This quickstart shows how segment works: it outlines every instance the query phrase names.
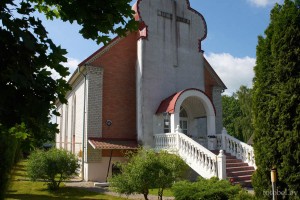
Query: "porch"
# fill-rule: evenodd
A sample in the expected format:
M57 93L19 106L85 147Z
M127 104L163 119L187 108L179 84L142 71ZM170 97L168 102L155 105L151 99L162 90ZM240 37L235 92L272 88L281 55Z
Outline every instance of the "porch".
M208 149L196 141L192 138L181 132L179 128L173 133L154 134L154 138L155 148L158 152L160 150L165 150L171 153L175 153L182 157L189 166L201 176L205 178L217 177L220 179L226 179L228 173L226 169L226 158L225 151L250 166L256 169L253 147L246 144L227 134L227 130L223 129L222 134L217 134L215 138L210 138L212 143L212 149ZM215 154L216 150L219 151L218 155ZM234 170L229 172L234 172Z

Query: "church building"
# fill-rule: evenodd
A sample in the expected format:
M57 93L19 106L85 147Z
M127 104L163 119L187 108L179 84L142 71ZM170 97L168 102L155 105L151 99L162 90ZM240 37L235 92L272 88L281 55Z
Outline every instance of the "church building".
M184 134L207 149L212 150L216 149L216 138L222 131L222 114L221 93L227 88L204 56L204 52L201 45L207 34L207 25L203 16L190 6L189 0L137 0L132 8L135 12L135 18L139 23L139 28L136 32L128 33L126 37L116 37L107 45L102 47L80 63L68 82L72 86L72 90L67 93L68 104L57 103L57 110L60 114L57 121L60 132L56 137L56 147L68 150L79 156L82 161L82 174L85 180L92 181L106 181L115 170L115 163L125 161L124 153L128 150L136 149L140 146L155 148L155 134L163 134L179 132Z

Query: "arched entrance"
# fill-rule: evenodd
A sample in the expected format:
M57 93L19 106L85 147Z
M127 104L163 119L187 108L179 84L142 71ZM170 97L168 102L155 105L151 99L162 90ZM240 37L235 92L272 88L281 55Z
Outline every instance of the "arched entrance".
M196 89L188 89L174 94L162 102L161 103L156 113L168 113L169 117L170 125L170 132L176 132L177 127L180 127L182 133L194 138L202 138L207 139L207 136L212 136L216 135L215 110L213 104L207 95L203 91Z

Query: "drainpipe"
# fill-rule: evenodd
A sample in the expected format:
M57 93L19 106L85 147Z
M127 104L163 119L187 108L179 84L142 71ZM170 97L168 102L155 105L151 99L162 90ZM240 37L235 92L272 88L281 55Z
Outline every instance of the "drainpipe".
M82 152L83 150L82 155L82 182L84 179L84 167L85 151L85 122L86 106L86 75L88 74L84 74L80 71L80 67L77 68L79 74L80 73L84 78L84 97L83 114L83 119L82 136ZM83 66L86 67L86 64Z

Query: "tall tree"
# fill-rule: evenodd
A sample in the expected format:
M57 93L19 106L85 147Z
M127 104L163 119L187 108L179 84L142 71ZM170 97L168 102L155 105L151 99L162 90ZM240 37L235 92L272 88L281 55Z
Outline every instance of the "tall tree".
M2 0L0 3L0 64L1 69L0 78L0 85L2 96L0 99L0 123L8 128L13 126L17 123L25 122L26 126L31 133L36 145L46 140L52 139L54 136L56 125L49 123L50 110L54 110L56 99L59 99L62 103L66 102L64 98L66 91L70 89L64 78L69 74L68 69L63 66L63 62L67 61L66 55L67 51L59 46L54 44L49 37L42 23L38 18L34 16L34 12L37 10L45 14L48 19L59 18L64 21L75 22L82 26L80 33L86 38L105 43L109 40L108 33L115 33L123 35L129 30L136 29L136 24L132 16L133 12L130 6L130 0L100 0L102 1L94 0L89 1L73 0L60 1L54 0L24 0L20 1L8 0ZM52 78L50 69L56 71L61 77L57 79Z
M222 96L223 112L223 123L225 128L227 129L228 133L242 141L247 142L253 133L252 107L252 89L246 87L242 85L237 92L230 96L226 95Z
M241 136L242 141L247 142L250 138L254 131L253 125L252 102L252 89L248 88L247 87L242 85L236 93L238 100L238 102L241 112L240 116L238 116L235 122L235 126L236 132L238 132Z
M271 13L271 20L269 25L265 32L265 37L259 35L257 49L257 62L255 68L254 97L253 103L254 111L254 126L255 130L254 141L255 156L256 162L258 168L253 178L253 182L256 194L263 196L263 191L270 190L270 171L274 166L277 170L278 176L277 186L279 191L286 191L288 195L292 193L295 195L286 196L287 199L299 198L300 184L300 80L300 1L285 0L283 5L276 4Z
M63 103L67 103L64 97L70 87L64 79L69 73L67 69L62 64L67 61L66 55L67 51L59 46L53 43L42 23L33 13L37 10L45 14L48 19L59 18L64 21L75 22L82 26L80 32L85 38L94 40L98 43L106 43L109 39L109 33L124 35L128 31L133 30L137 28L130 5L131 0L91 0L87 1L77 0L65 0L61 1L57 0L0 0L0 89L1 93L0 104L0 141L4 142L7 138L16 139L14 135L9 136L11 128L19 125L23 123L29 135L24 144L30 144L33 146L39 146L44 142L48 140L54 139L57 125L50 122L50 112L55 110L55 102L57 99ZM17 149L12 147L20 142L16 141L9 146L1 144L6 149L0 148L4 152L0 152L1 157L7 155L15 155L18 153L4 153L10 149ZM8 162L0 164L8 167L5 172L1 171L0 177L7 176L11 162L14 158L10 156L3 159ZM57 79L51 77L51 70L56 71L61 77ZM2 193L4 187L0 187Z
M241 114L241 109L240 109L237 97L238 96L234 93L232 96L224 95L222 97L223 116L223 124L229 134L239 139L241 139L241 135L237 132L236 131L235 125L236 120Z

